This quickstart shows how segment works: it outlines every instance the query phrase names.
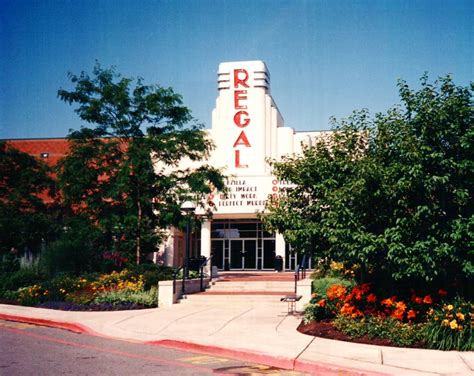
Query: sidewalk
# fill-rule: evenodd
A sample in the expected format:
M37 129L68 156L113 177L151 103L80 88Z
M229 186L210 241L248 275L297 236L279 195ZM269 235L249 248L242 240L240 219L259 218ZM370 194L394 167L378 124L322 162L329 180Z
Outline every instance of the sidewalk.
M102 336L178 348L230 357L234 357L284 368L324 375L474 375L474 352L447 352L428 350L382 347L344 342L306 336L296 331L301 319L287 314L286 303L281 303L278 298L269 296L264 301L233 298L230 305L229 297L215 297L214 304L194 298L192 302L185 301L172 307L132 311L92 312L74 312L6 305L0 305L0 319L39 323Z

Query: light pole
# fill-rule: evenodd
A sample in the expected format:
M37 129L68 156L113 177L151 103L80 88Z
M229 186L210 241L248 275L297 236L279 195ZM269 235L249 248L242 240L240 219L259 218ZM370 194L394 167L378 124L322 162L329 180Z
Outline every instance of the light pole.
M181 211L186 217L186 222L185 245L184 264L183 269L182 290L182 294L186 293L185 292L185 280L189 275L189 262L190 240L190 222L192 213L194 212L196 207L194 203L190 201L185 201L181 206Z

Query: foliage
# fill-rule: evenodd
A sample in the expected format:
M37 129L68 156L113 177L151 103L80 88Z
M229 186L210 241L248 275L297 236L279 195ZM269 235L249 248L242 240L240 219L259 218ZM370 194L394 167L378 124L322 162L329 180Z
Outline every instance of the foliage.
M146 291L141 290L137 291L128 288L108 291L101 292L94 298L93 303L96 304L100 304L107 303L115 305L120 304L127 303L143 305L147 307L156 307L158 300L158 291L157 287L153 287Z
M94 68L92 77L83 71L80 75L69 74L69 78L75 86L72 91L60 89L57 96L67 103L77 105L75 111L81 119L94 126L91 128L83 128L68 135L71 145L70 154L60 162L59 176L65 201L73 213L84 213L97 225L103 235L102 251L113 251L132 256L139 264L143 255L154 250L163 235L159 230L178 223L181 218L179 204L189 198L199 201L215 188L220 190L224 188L223 178L218 170L205 164L195 169L178 169L179 163L184 159L199 161L207 158L213 146L182 102L182 98L170 88L164 88L157 85L144 85L141 79L124 78L113 69L102 69L98 63Z
M165 266L153 264L141 264L139 265L130 265L128 268L133 275L137 276L141 275L143 277L144 285L144 290L149 290L150 288L158 286L159 281L172 280L173 268Z
M367 335L371 338L385 338L400 346L408 346L425 338L428 347L445 350L473 350L473 314L474 304L457 297L446 303L449 296L448 292L441 289L430 294L417 294L413 290L410 297L384 296L382 291L373 291L371 285L367 284L353 286L336 283L323 290L314 293L310 303L306 305L304 319L305 323L315 320L332 319L336 328L353 337L358 337Z
M59 273L54 278L48 279L36 274L30 269L21 270L13 273L0 275L0 281L2 288L0 292L0 297L18 302L23 305L36 306L52 306L57 303L59 309L86 309L89 304L91 310L97 310L101 307L107 307L111 304L118 305L124 309L140 308L153 306L157 305L157 288L158 280L169 279L171 268L149 265L134 266L134 270L126 269L109 273L93 273L79 276L69 273ZM66 304L58 304L62 301ZM46 302L57 302L51 304Z
M474 345L473 327L474 323L474 305L457 297L449 304L445 304L429 311L428 318L428 322L426 330L426 340L429 347L434 349L449 350L474 351Z
M326 293L329 287L333 285L341 285L346 288L350 287L354 284L350 281L338 278L330 277L323 278L312 280L312 290L314 294L322 298L326 299L327 295Z
M364 284L354 285L342 280L335 280L335 284L328 284L332 279L323 279L318 287L314 292L310 303L306 308L308 312L306 321L317 320L323 318L332 318L339 314L349 316L355 318L369 315L373 315L392 318L404 322L424 322L428 311L433 305L438 304L449 294L444 290L440 289L436 293L417 295L413 289L410 296L402 296L398 297L395 295L387 296L383 290L375 290L371 284Z
M370 338L376 338L387 339L399 346L409 346L423 341L425 333L423 324L412 324L404 323L392 318L384 318L376 316L370 316L367 318L360 318L356 319L343 315L339 315L333 322L336 328L347 335L353 338L361 337L366 335Z
M66 222L66 227L67 231L63 232L59 239L49 245L41 254L40 265L43 270L51 277L59 273L73 273L77 275L81 273L92 271L97 269L99 258L96 251L97 244L100 237L98 229L83 218L77 217Z
M0 234L0 255L8 253L12 250L17 253L26 249L38 252L42 242L54 238L57 228L55 219L54 190L54 181L49 175L50 169L44 162L18 150L4 142L0 142Z
M49 290L44 287L45 286L35 284L35 285L19 289L17 293L17 298L18 302L22 305L31 306L35 306L44 301L49 300Z
M350 280L354 278L356 273L359 269L359 265L353 265L348 268L343 263L332 260L325 258L327 259L320 259L316 264L312 273L311 274L311 278L314 280L321 279L326 277L343 279Z
M25 269L21 269L16 271L10 272L5 272L0 274L0 289L6 291L15 291L22 287L26 287L43 282L45 278L38 270Z
M312 253L314 259L338 260L348 267L359 265L358 280L373 281L388 287L404 284L421 288L436 284L440 287L457 286L465 296L469 295L474 269L472 262L474 247L474 165L473 161L474 137L472 96L473 84L467 87L456 86L450 76L441 78L432 85L424 75L421 80L421 89L413 92L403 80L398 83L402 105L370 118L366 109L355 113L349 118L338 122L333 119L333 134L325 134L311 147L303 147L302 156L286 156L279 162L272 162L274 172L279 179L291 183L279 197L269 200L267 207L269 214L261 217L269 229L279 231L296 251Z

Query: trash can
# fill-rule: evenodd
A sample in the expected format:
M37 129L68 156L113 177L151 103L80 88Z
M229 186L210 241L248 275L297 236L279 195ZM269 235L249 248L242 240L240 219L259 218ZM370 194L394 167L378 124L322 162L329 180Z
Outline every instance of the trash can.
M275 257L274 262L274 267L275 271L282 272L283 270L283 260L282 256L279 255Z

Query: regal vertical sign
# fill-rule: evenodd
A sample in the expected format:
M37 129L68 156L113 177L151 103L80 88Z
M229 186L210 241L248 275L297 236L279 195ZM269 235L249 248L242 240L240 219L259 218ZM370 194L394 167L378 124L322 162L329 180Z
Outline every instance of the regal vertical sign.
M242 129L233 145L235 166L237 168L249 168L248 164L242 162L241 151L245 148L252 148L246 133L246 129L251 123L251 118L248 111L248 94L247 90L249 86L248 82L249 78L249 74L247 70L243 69L234 69L233 73L234 107L235 113L233 117L234 125L241 129Z

